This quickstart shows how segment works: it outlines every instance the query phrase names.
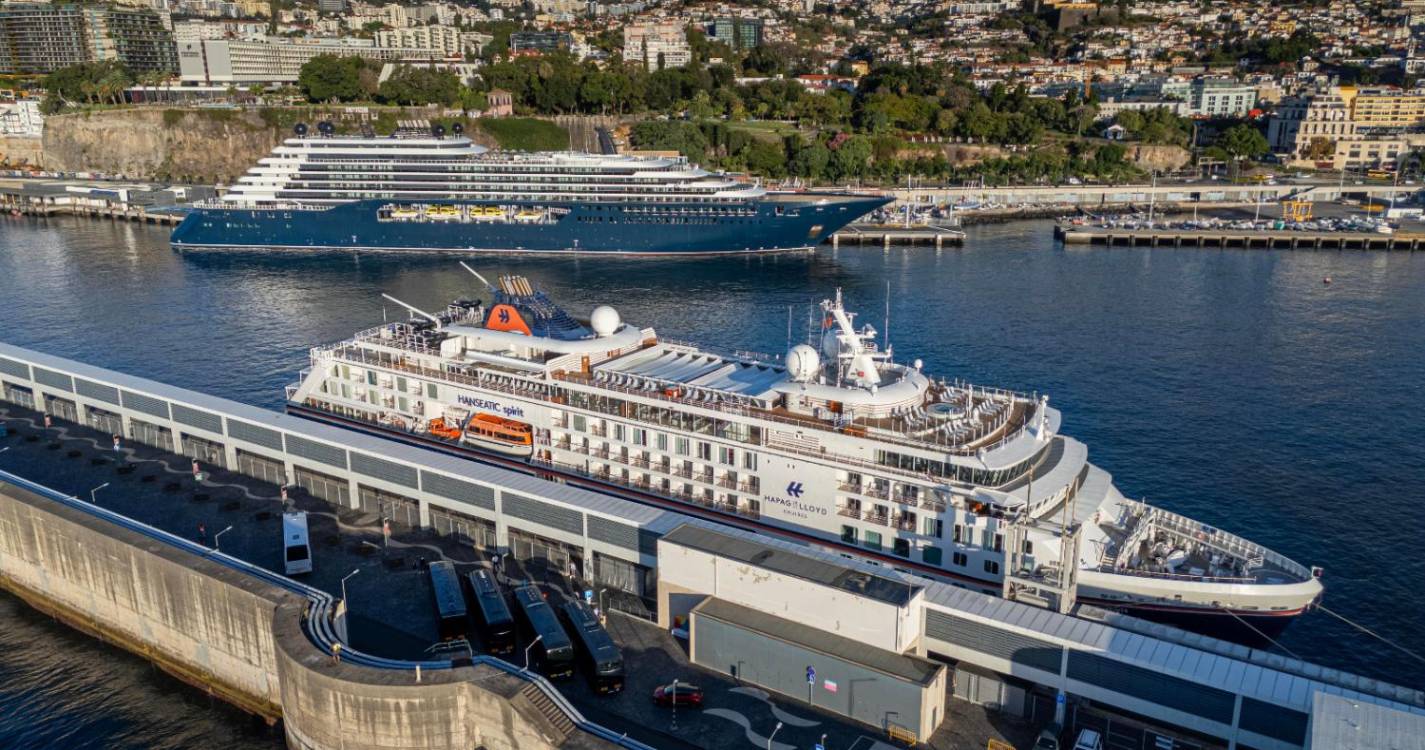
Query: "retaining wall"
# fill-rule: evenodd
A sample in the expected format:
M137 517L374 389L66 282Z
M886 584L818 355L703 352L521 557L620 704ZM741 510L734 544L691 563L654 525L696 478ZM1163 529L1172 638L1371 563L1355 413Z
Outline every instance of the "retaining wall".
M302 596L205 557L16 486L0 482L0 585L62 621L149 659L173 675L271 721L282 719L289 746L306 750L393 748L528 750L561 747L605 747L604 743L552 718L535 703L540 695L519 678L483 664L438 670L381 669L336 661L308 637L303 624L309 602Z

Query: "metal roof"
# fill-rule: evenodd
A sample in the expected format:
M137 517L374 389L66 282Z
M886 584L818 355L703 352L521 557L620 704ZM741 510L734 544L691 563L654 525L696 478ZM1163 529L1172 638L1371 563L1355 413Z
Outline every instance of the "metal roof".
M919 584L870 573L856 566L830 562L780 548L763 535L748 539L705 526L686 524L663 536L663 543L676 544L806 580L900 607L905 606L916 591L923 587Z
M1317 691L1314 695L1310 737L1308 746L1314 750L1425 750L1425 717Z
M798 646L902 680L924 686L930 684L945 666L927 659L872 647L868 644L710 596L691 611L695 639L698 617L707 617L787 643Z

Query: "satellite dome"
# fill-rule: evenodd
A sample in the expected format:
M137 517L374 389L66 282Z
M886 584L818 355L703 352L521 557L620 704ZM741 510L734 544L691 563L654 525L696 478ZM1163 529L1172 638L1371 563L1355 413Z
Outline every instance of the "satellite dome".
M814 348L806 344L798 344L790 349L785 356L784 361L790 377L794 382L808 382L814 379L820 370L820 357Z
M451 132L455 135L460 136L464 131L464 125L459 122L455 122L451 127Z
M840 332L838 328L833 327L827 329L823 334L820 342L821 350L821 354L829 360L834 360L840 354L841 348L841 342L839 338Z
M594 309L590 318L590 325L595 334L601 337L609 336L616 332L622 323L620 315L615 308L602 304Z
M308 126L304 123L300 122L295 124L293 130L295 135L299 137L305 136L308 132Z

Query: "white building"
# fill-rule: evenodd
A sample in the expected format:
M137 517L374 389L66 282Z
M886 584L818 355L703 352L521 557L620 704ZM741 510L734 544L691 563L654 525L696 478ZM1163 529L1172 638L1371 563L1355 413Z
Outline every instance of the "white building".
M667 67L680 67L691 62L691 54L684 27L677 22L671 21L633 23L624 29L624 49L623 56L625 61L642 61L648 71L655 71Z
M270 38L262 41L210 40L179 45L180 80L185 84L262 84L295 83L304 64L318 55L354 55L382 61L421 60L430 58L430 50L378 47L370 40L346 38L339 39L290 40Z
M0 135L24 137L42 137L44 118L39 109L39 100L26 99L0 103Z
M384 48L402 48L428 50L437 57L460 57L467 53L477 53L482 45L481 38L488 40L488 35L483 35L473 32L463 32L453 26L433 25L378 31L375 35L377 46Z

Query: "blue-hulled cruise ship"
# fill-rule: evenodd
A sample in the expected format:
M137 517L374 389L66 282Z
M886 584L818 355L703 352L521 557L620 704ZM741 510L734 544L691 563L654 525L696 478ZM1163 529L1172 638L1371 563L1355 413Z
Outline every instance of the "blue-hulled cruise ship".
M654 254L665 255L747 253L811 249L849 223L890 201L887 197L838 192L778 192L698 168L681 157L490 151L458 133L448 137L438 131L403 137L333 136L323 127L324 134L309 137L302 128L239 179L216 203L196 207L170 237L174 248L350 249L429 251Z

